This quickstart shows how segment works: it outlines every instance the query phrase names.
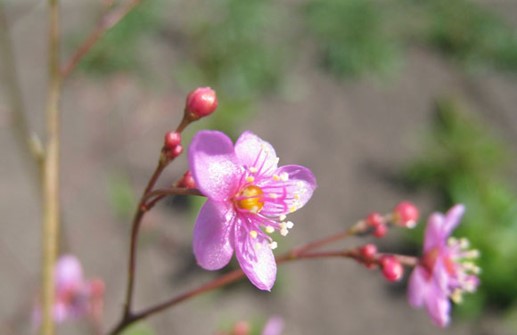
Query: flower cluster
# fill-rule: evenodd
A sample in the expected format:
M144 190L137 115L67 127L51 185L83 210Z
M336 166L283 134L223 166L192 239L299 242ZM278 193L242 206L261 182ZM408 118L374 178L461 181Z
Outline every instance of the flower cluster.
M292 221L286 221L286 216L304 206L311 197L316 186L316 180L311 171L303 166L293 165L278 167L278 158L272 146L250 132L244 132L239 138L234 146L231 141L225 134L215 131L200 131L193 139L188 152L191 172L198 188L208 199L201 210L195 224L193 247L196 260L201 267L210 270L217 270L228 264L234 251L242 270L256 287L263 290L270 290L275 282L276 274L276 264L272 250L278 246L271 236L277 230L284 237L293 226Z
M471 261L479 255L478 250L469 250L469 245L466 239L458 240L449 236L457 226L465 210L464 205L455 205L446 214L436 213L430 216L425 234L423 250L423 255L410 277L408 292L410 305L417 308L424 306L434 323L442 327L447 326L450 321L451 300L460 303L463 292L474 292L479 284L478 276L479 268Z

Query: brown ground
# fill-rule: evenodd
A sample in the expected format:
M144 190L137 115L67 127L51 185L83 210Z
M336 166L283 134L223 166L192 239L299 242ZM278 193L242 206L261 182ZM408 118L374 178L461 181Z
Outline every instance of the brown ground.
M274 97L258 102L258 113L244 127L273 143L283 164L298 163L311 167L318 178L319 187L310 204L292 217L297 226L287 238L279 241L281 247L292 246L346 227L372 210L387 211L400 199L410 198L421 206L425 215L432 209L432 202L426 194L406 194L386 179L381 171L394 172L420 150L422 136L428 128L434 99L445 94L455 94L465 99L508 139L517 139L517 83L515 79L493 74L466 79L441 58L425 50L413 50L399 76L385 84L367 79L358 82L340 83L315 68L313 56L308 52L298 63L289 77L289 98ZM65 223L65 249L81 257L87 275L103 277L107 284L105 327L113 325L121 310L129 229L129 225L117 218L109 201L108 182L115 175L127 176L137 193L142 190L155 164L163 133L178 122L185 94L170 77L156 73L163 87L153 93L129 77L120 76L101 82L78 76L72 77L65 85L63 105L62 194ZM286 319L286 334L382 334L386 335L435 334L511 334L495 320L488 317L468 324L457 320L445 332L432 326L425 313L410 309L400 291L385 283L381 276L349 261L330 260L287 265L280 269L279 282L271 294L258 292L246 282L232 290L197 298L148 320L157 334L210 334L220 327L241 319L252 320L278 314ZM30 178L12 134L3 96L0 102L1 115L0 151L3 157L0 169L2 232L0 236L1 295L0 314L4 335L12 328L14 334L28 334L26 311L33 298L39 274L41 221L37 189ZM190 245L192 220L187 213L161 206L148 217L138 261L137 306L143 307L207 280L214 275L191 267ZM37 8L12 24L18 65L31 125L39 132L42 128L46 70L43 8ZM166 46L156 44L151 61L154 70L178 55ZM183 157L159 182L164 186L185 170L186 164ZM66 24L72 24L83 8L78 5L66 5ZM60 334L80 334L75 324L64 327ZM397 242L392 237L387 245Z

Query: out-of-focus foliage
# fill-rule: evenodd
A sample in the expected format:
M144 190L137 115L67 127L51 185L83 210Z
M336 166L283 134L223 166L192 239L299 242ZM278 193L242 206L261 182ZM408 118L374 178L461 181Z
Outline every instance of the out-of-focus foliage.
M517 67L517 31L498 16L489 5L468 0L309 0L301 12L296 4L282 4L269 0L214 0L206 3L193 2L179 9L185 18L181 26L174 28L184 43L174 44L185 56L183 64L175 69L176 76L186 86L202 83L216 87L222 98L242 104L263 94L278 89L284 75L286 66L296 60L298 54L293 47L298 44L288 22L305 22L319 50L325 67L339 77L386 74L392 72L403 59L406 49L413 45L430 47L469 67L487 67L516 71ZM141 38L151 35L157 36L170 26L164 19L162 8L168 8L164 1L144 1L140 5L102 38L81 63L81 68L89 73L107 74L119 71L133 71L142 67L139 58L145 50Z
M202 72L200 76L210 84L218 87L219 91L223 91L225 96L234 99L240 99L272 90L277 86L281 78L285 45L280 45L280 41L276 39L280 28L280 14L272 1L266 0L217 0L206 3L203 9L197 11L195 16L191 18L191 22L187 32L189 41L187 48L188 60L197 70Z
M139 322L130 327L122 333L124 334L122 335L154 335L155 333L149 326L144 323L140 322Z
M370 73L385 73L390 71L399 58L399 51L397 36L393 36L392 31L387 30L390 11L385 10L394 5L393 1L388 0L380 6L378 1L362 0L312 0L306 8L308 26L314 33L317 43L323 53L323 65L338 76L355 76Z
M493 68L517 71L517 32L492 11L488 4L481 4L468 0L313 0L308 3L306 14L308 26L316 38L326 68L340 77L356 76L366 74L384 74L394 69L396 64L401 63L406 47L413 45L421 45L430 47L455 60L469 68Z
M104 35L86 55L80 64L79 68L88 73L96 75L105 75L123 71L144 73L145 67L138 59L141 55L142 41L143 37L157 30L162 24L159 13L162 5L161 1L143 1L137 10L132 11L121 21ZM84 37L75 36L73 45L79 44Z
M214 0L206 3L192 13L186 32L188 42L185 46L187 56L179 75L192 85L201 82L217 88L220 103L225 109L224 113L216 113L211 120L214 126L235 135L236 126L249 115L251 101L278 88L283 77L289 43L278 38L281 33L282 11L272 0Z
M423 2L430 21L429 42L445 54L451 56L469 66L490 66L502 69L517 70L517 32L505 23L486 6L479 5L467 0L435 0Z
M464 304L463 312L480 312L484 302L503 309L517 303L517 264L514 259L517 254L517 245L514 240L517 235L517 195L510 179L504 177L509 159L516 156L503 143L491 134L481 121L468 114L453 100L444 100L438 104L434 128L426 146L421 155L410 166L406 172L407 180L415 186L435 190L443 201L445 209L455 203L464 203L467 208L466 216L455 235L468 237L474 247L482 251L479 264L482 268L481 285L478 292L470 300L471 304Z

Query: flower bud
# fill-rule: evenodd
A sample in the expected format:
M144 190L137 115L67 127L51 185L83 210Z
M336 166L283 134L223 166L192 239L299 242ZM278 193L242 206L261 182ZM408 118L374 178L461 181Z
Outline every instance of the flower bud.
M364 261L370 261L374 260L377 253L377 249L376 245L370 243L364 245L359 248L359 252Z
M170 131L165 134L164 141L164 148L171 151L176 147L181 144L181 134L177 132L173 131Z
M196 120L209 115L215 111L217 107L218 103L216 92L209 87L200 87L189 93L186 100L185 113L187 113L187 117L192 120Z
M177 185L178 187L182 187L190 189L192 189L196 188L196 184L194 179L190 171L186 171L184 175L182 177L178 182Z
M392 282L399 281L402 277L404 272L404 268L400 262L396 257L392 256L383 256L380 260L380 265L382 269L383 276L389 281Z
M394 223L400 226L408 228L414 228L418 222L419 216L419 212L417 207L413 203L406 201L402 201L394 208L393 215L394 219Z
M376 212L371 212L366 218L366 222L368 226L375 228L379 226L384 224L384 219L382 215Z
M183 147L181 145L177 145L177 146L173 148L174 149L170 151L169 156L169 157L174 158L178 157L183 151Z
M384 237L387 233L388 232L388 228L386 224L382 223L374 228L373 234L376 238L380 238Z

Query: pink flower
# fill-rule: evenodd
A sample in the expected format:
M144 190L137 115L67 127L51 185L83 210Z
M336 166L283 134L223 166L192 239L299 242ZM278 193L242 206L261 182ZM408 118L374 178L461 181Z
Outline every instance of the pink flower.
M444 215L436 212L430 216L425 233L423 255L419 263L415 268L409 280L408 296L410 305L416 308L424 306L434 323L442 327L447 326L450 321L451 298L454 302L460 302L463 292L474 292L479 284L478 274L480 269L470 261L479 255L478 250L468 250L468 241L464 239L459 240L449 237L454 229L458 225L465 210L464 205L455 205Z
M287 215L304 206L310 198L316 186L315 177L309 169L297 165L277 166L278 160L275 151L271 145L250 132L244 132L239 138L234 146L231 141L225 134L215 131L200 131L194 138L189 149L189 158L190 168L196 184L199 189L208 199L200 211L194 229L193 249L198 264L206 270L217 270L228 264L234 251L242 269L252 283L261 290L271 290L276 277L276 263L272 250L278 245L269 235L277 230L284 237L292 227L294 223L285 220Z
M103 282L99 279L87 280L83 278L82 268L79 261L76 257L69 255L65 255L60 257L56 265L54 273L55 277L55 301L53 313L55 322L60 323L70 319L76 319L85 316L89 316L96 319L100 318L102 311L104 288ZM34 312L34 322L37 326L41 321L41 311L39 305Z
M268 319L263 329L261 334L264 335L281 335L284 329L284 321L282 317L278 316L273 316Z

